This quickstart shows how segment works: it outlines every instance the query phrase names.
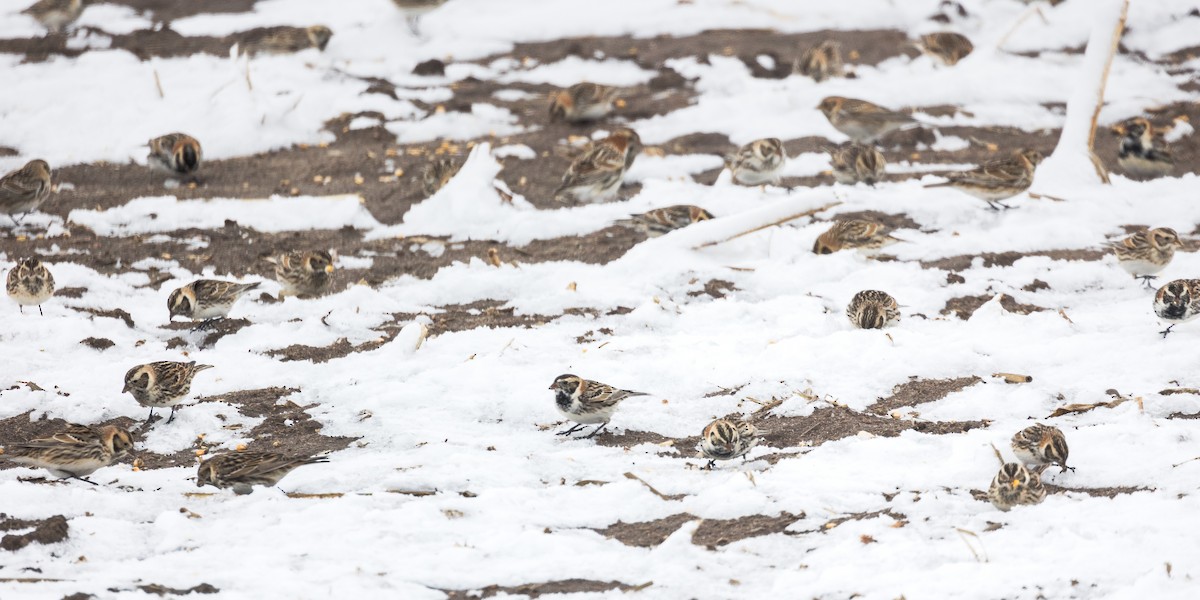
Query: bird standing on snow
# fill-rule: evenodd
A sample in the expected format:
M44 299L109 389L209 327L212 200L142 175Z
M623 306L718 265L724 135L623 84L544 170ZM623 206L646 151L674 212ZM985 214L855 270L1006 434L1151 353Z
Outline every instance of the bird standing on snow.
M226 317L238 299L247 292L260 286L260 282L245 284L215 280L201 280L194 281L172 291L168 298L169 315L171 320L176 316L182 316L195 321L203 321L196 329L202 329L212 324L216 319Z
M6 289L9 296L19 304L21 313L25 305L36 305L39 309L39 314L45 316L40 305L53 296L56 287L54 278L46 266L40 260L31 257L23 260L10 270L7 276Z
M874 290L865 290L859 292L853 297L846 310L847 317L854 326L861 329L880 329L899 322L900 318L899 308L895 299L885 292Z
M1121 267L1136 278L1141 278L1149 288L1150 281L1170 263L1177 248L1182 248L1183 244L1174 229L1168 228L1155 228L1149 230L1137 232L1112 245L1113 251Z
M783 147L782 141L776 138L766 138L753 141L739 148L737 152L726 157L726 162L732 174L734 182L743 185L752 186L770 184L777 184L787 161L787 157Z
M232 489L238 496L251 493L254 485L273 486L293 470L304 465L328 462L328 458L323 456L286 457L278 452L229 452L213 456L199 465L196 480L197 487L209 485L222 489Z
M1020 150L1005 158L987 162L974 169L944 174L948 181L934 184L925 184L925 188L951 187L986 201L991 209L995 210L1012 208L999 201L1018 195L1027 190L1032 185L1035 169L1044 157L1037 150Z
M37 468L45 468L57 477L78 479L94 485L86 476L127 456L134 443L129 431L113 426L94 428L82 425L72 424L64 431L49 438L34 439L28 442L7 445L0 459Z
M588 203L605 202L615 198L621 186L625 174L641 150L640 136L631 129L619 127L606 138L596 143L586 152L572 163L563 176L561 184L554 194L556 200L564 202L572 199Z
M712 469L718 460L723 461L743 457L761 441L761 435L769 432L759 430L751 423L742 421L738 422L728 419L717 419L705 427L701 434L700 455L709 460L706 468Z
M1157 291L1154 301L1154 310L1158 317L1170 324L1167 329L1160 332L1164 338L1170 333L1175 325L1193 320L1200 315L1200 279L1180 279L1169 282Z
M17 215L23 215L36 209L47 198L51 191L51 174L48 162L36 158L17 170L0 177L0 210L8 214L16 224L20 224Z
M214 367L210 365L198 364L194 361L187 362L159 361L133 367L125 374L123 393L130 393L141 406L150 408L150 412L146 422L152 422L155 407L171 407L171 413L166 423L172 422L179 403L188 396L194 376L199 372Z
M608 424L620 403L627 398L648 395L644 393L618 389L608 385L569 374L564 374L556 378L549 389L555 392L556 407L563 416L577 423L556 435L569 435L589 424L600 424L593 432L583 437L590 438L594 436Z

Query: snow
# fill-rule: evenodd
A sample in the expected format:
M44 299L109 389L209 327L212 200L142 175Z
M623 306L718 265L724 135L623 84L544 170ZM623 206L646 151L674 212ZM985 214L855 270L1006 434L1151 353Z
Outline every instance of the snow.
M1190 598L1199 573L1195 541L1183 534L1200 528L1200 462L1193 422L1167 416L1200 411L1198 396L1159 394L1170 387L1199 387L1194 323L1162 340L1149 293L1114 263L1029 256L1004 266L975 259L957 286L917 262L992 252L1100 248L1133 224L1174 227L1187 237L1200 220L1195 174L1146 182L1074 180L1063 202L1015 198L1017 209L996 214L954 189L923 189L921 181L789 189L696 184L691 176L721 166L721 156L641 156L628 175L642 190L619 203L537 210L520 195L506 203L495 190L499 156L533 161L543 148L480 142L454 180L391 226L378 223L355 196L197 200L147 196L109 210L74 209L67 219L102 236L140 237L148 255L124 274L97 273L64 251L46 257L60 287L86 287L81 298L55 297L42 318L0 301L2 418L30 414L90 423L119 416L143 419L145 410L119 391L126 368L150 360L198 360L211 365L192 385L197 397L282 385L330 434L360 438L326 464L300 468L274 489L195 496L192 467L133 472L124 463L97 472L98 486L23 483L31 469L0 470L4 513L29 520L63 513L72 527L67 542L8 553L0 570L0 597L145 597L132 587L149 581L181 589L208 582L229 598L308 597L443 598L439 591L573 579L654 584L636 595L652 598L882 598ZM328 0L264 0L250 13L203 14L171 23L183 35L220 35L259 26L326 23L336 32L327 52L236 60L202 55L142 62L122 51L100 50L34 64L0 55L13 94L0 94L0 132L19 155L0 158L0 170L43 156L56 167L93 161L144 162L144 140L174 129L196 134L211 159L330 139L322 123L343 113L379 111L399 143L509 135L524 130L513 112L482 102L463 112L417 110L407 99L444 103L456 78L475 76L513 82L638 84L649 72L603 56L533 66L514 61L462 65L525 42L572 36L690 34L713 28L928 30L937 0L861 0L817 6L786 0L453 1L426 16L417 40L388 0L360 0L329 10ZM739 58L670 61L701 93L693 106L630 123L650 145L697 132L726 134L735 145L763 137L844 139L813 109L824 95L850 95L916 111L927 125L1014 126L1027 131L1063 126L1065 117L1040 105L1072 101L1089 58L1058 51L1085 43L1100 12L1091 1L1070 0L1026 21L1006 42L1005 50L1050 49L1036 60L994 49L1026 7L1011 0L963 1L974 17L958 26L976 41L977 53L950 70L900 58L856 70L858 78L814 83L805 78L754 79ZM205 274L256 282L259 277L215 273L154 250L174 230L238 225L267 232L352 228L439 257L448 245L419 235L520 244L601 230L632 214L672 204L697 204L720 217L647 242L607 265L570 261L494 266L478 258L444 267L428 280L407 276L313 300L239 301L232 313L252 323L202 350L202 334L167 330L166 296L182 281ZM985 383L898 412L904 420L991 420L990 426L952 435L853 436L810 448L756 447L749 460L700 471L692 449L643 444L626 449L553 436L557 416L547 384L564 371L651 394L626 401L610 428L694 437L714 417L759 408L747 399L784 398L774 416L803 416L836 403L860 411L911 378L984 377ZM1036 418L1065 430L1076 471L1049 475L1050 482L1070 488L1145 487L1110 499L1071 491L1005 514L972 497L997 471L992 450ZM896 261L867 260L852 251L817 257L809 249L828 223L803 218L723 242L741 231L836 202L819 217L873 210L906 215L921 226L897 231ZM653 548L628 547L593 530L687 513L706 520L785 512L804 516L785 533L753 537L712 549L692 544L693 521ZM186 450L200 433L215 450L232 449L259 420L220 402L184 406L173 423L155 425L139 446L162 454ZM1188 78L1121 54L1114 61L1102 125L1198 95L1177 86ZM1186 0L1132 3L1128 46L1156 55L1193 44ZM431 320L444 306L498 300L519 315L564 316L533 328L481 328L427 337ZM287 346L374 341L396 313L419 314L382 347L322 363L280 361L265 353ZM843 307L861 289L885 289L902 304L903 321L885 333L850 329ZM952 298L1002 293L1046 310L1018 316L991 300L965 321L938 314ZM144 26L127 8L89 5L83 21L116 32ZM1110 387L1142 400L1048 420L1062 404L1107 401ZM0 37L38 35L36 23L9 7L0 10ZM813 175L829 168L825 153L791 156L787 176ZM1200 273L1200 253L1179 253L1159 281ZM430 58L458 61L443 79L411 76L412 65ZM341 73L386 77L400 85L396 101ZM902 527L889 515L824 527L829 520L884 508L905 516ZM691 294L716 278L736 286L723 299ZM32 214L26 221L52 237L66 232L56 218ZM997 371L1031 374L1032 383L1008 386L989 377ZM127 309L135 326L76 309ZM930 171L967 165L891 164L891 173ZM962 105L956 116L932 118L919 106ZM340 268L369 268L373 257L339 256ZM89 336L116 342L102 353L78 343ZM150 269L165 270L177 278L150 288ZM632 473L678 500L664 500L624 473ZM339 497L291 498L281 492L342 493ZM947 135L934 148L952 150L968 142ZM761 458L776 451L797 454L772 465ZM189 347L168 347L181 334Z

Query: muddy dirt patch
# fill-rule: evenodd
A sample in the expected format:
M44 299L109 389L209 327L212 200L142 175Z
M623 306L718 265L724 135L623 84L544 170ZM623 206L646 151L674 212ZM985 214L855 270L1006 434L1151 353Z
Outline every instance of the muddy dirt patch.
M0 540L0 550L15 551L34 543L43 544L53 544L66 540L70 531L67 519L61 515L55 515L45 519L39 519L29 520L12 518L0 512L0 531L15 531L28 529L32 530L22 534L5 534Z
M893 388L891 396L879 399L864 410L877 415L886 415L896 408L916 405L939 400L953 393L960 391L983 381L976 376L948 379L917 379L898 385Z

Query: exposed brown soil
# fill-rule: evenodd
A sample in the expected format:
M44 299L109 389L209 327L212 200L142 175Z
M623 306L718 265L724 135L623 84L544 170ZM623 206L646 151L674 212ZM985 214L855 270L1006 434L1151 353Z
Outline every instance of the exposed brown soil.
M653 582L637 585L632 585L614 581L607 582L579 579L569 579L557 581L525 584L515 586L503 586L493 585L470 590L439 590L447 594L447 600L471 600L489 598L502 594L506 597L517 597L538 598L544 595L552 595L586 593L598 593L612 590L637 591L650 587Z
M53 544L66 540L69 534L69 527L67 519L61 515L54 515L48 518L31 520L11 518L0 512L0 531L11 531L29 529L33 530L22 534L7 534L0 538L0 550L15 551L34 543L45 544Z
M963 255L928 261L921 261L922 267L952 271L960 271L970 269L974 260L981 259L982 266L986 268L997 266L1005 267L1012 266L1016 261L1026 257L1047 257L1053 260L1076 261L1097 261L1102 259L1107 252L1097 249L1065 249L1048 251L1022 252L983 253L976 255Z
M892 396L881 398L864 410L879 415L886 415L897 408L916 405L940 400L953 393L960 391L983 381L980 377L974 376L949 379L916 379L914 375L911 381L895 386L892 391Z
M943 315L953 314L960 319L969 319L973 313L986 303L994 298L994 295L977 295L952 298L947 301L945 306L939 313ZM1018 302L1008 295L1002 294L1000 301L1001 307L1008 312L1025 315L1046 310L1046 308Z
M691 543L711 549L748 538L782 532L793 523L806 517L803 513L796 515L785 512L777 516L754 515L732 519L706 519L701 521L691 539ZM630 523L619 522L597 531L606 537L615 539L626 545L640 547L657 547L685 523L701 519L686 512L650 521Z

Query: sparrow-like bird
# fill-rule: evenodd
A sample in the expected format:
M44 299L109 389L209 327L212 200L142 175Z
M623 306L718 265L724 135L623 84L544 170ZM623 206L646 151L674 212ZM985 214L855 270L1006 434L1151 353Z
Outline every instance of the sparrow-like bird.
M829 150L832 173L837 182L846 185L852 185L861 182L873 187L877 181L882 181L885 171L886 161L882 153L872 146L855 143L849 143Z
M1123 169L1131 174L1142 177L1155 178L1169 175L1175 167L1175 160L1166 143L1156 132L1148 119L1137 117L1114 126L1111 131L1121 138L1118 150L1118 163Z
M748 422L725 419L717 419L705 427L701 435L700 448L700 456L709 460L706 468L712 469L718 460L723 461L743 457L761 441L761 435L768 432L758 430L754 425Z
M591 148L572 163L563 176L561 186L553 193L556 200L565 202L572 199L588 203L605 202L613 199L617 194L622 183L624 175L641 149L640 137L632 129L620 128L613 132L606 138L594 144Z
M21 168L0 177L0 210L6 213L13 219L14 223L19 224L18 216L34 210L47 198L51 191L51 174L48 162L37 159L29 162Z
M853 220L837 221L826 231L820 235L814 243L813 250L814 254L829 254L845 249L856 249L869 256L875 254L884 247L902 241L889 234L882 224L866 220L852 219Z
M415 36L419 36L419 20L425 15L446 2L446 0L392 0L395 5L405 13L406 20L411 31Z
M280 296L292 295L302 298L312 298L320 296L327 292L330 288L335 270L331 253L326 251L298 251L283 254L266 259L274 265L275 278L283 287Z
M21 12L36 19L51 33L60 33L80 16L84 8L82 0L40 0Z
M423 191L428 196L432 196L449 182L460 170L462 163L456 160L447 158L437 158L424 165L419 173Z
M153 420L154 409L158 407L171 407L171 413L166 423L172 423L178 404L188 397L192 381L196 373L213 367L212 365L198 364L194 361L187 362L159 361L133 367L125 374L123 393L130 393L139 404L150 409L147 424Z
M47 469L57 477L77 479L94 484L84 477L127 456L134 443L129 431L113 426L94 428L82 425L71 424L66 430L51 437L6 446L0 458L28 466Z
M208 484L223 489L230 488L238 495L250 494L254 485L274 486L284 477L296 468L304 465L328 462L328 458L324 456L308 456L288 457L280 453L248 451L249 452L229 452L216 455L202 462L198 468L196 482L198 488Z
M702 208L692 205L676 205L655 209L642 214L634 215L628 219L620 221L619 224L638 230L650 237L657 237L674 230L682 228L694 223L715 218L712 214Z
M1157 291L1154 301L1154 310L1157 316L1170 324L1167 329L1160 332L1164 338L1170 333L1175 325L1190 321L1200 315L1200 279L1180 279L1169 282Z
M869 144L894 131L916 123L912 117L863 100L834 96L823 99L817 108L824 114L834 128L859 143Z
M900 318L899 306L894 298L885 292L876 290L865 290L859 292L853 297L846 310L847 317L854 326L861 329L880 329L899 322Z
M970 54L974 48L972 42L966 37L960 34L951 32L938 32L924 35L919 38L917 45L924 53L945 66L952 66Z
M201 166L202 154L200 143L194 138L188 135L176 132L158 137L151 140L147 144L150 150L147 158L149 164L153 169L167 173L173 176L189 176L196 181L195 174Z
M32 257L22 260L8 272L6 283L6 289L9 296L18 303L22 314L24 305L37 305L39 309L39 314L44 315L41 304L53 296L56 288L54 278L45 265L36 258Z
M781 174L787 160L782 141L776 138L766 138L753 141L739 148L737 152L726 157L726 164L732 173L734 182L744 185L752 186L778 183Z
M952 187L986 201L991 209L995 210L1012 208L999 201L1018 195L1027 190L1032 185L1035 169L1044 157L1037 150L1021 150L1013 153L1008 157L987 162L974 169L943 174L949 181L933 184L925 184L925 188Z
M238 299L247 292L259 287L260 282L244 284L224 281L201 279L192 282L172 291L168 298L169 320L173 320L175 316L182 316L189 319L202 322L197 328L202 329L212 324L216 319L226 317Z
M576 422L574 426L556 435L569 435L590 424L600 424L595 430L585 437L590 438L594 436L607 425L621 401L631 397L648 395L640 392L618 389L608 385L569 374L565 374L557 377L549 389L555 392L556 407L562 415L568 419Z
M619 92L618 88L587 82L581 82L552 94L549 110L550 121L562 120L571 123L579 123L599 120L609 115Z
M793 64L793 72L812 78L816 82L821 82L826 79L844 76L844 67L841 52L841 44L833 40L825 40L816 46L806 49Z
M988 498L996 508L1006 512L1017 505L1032 505L1040 503L1044 500L1046 493L1045 489L1037 473L1029 471L1026 467L1018 463L1006 463L1001 468L991 483L988 493Z
M303 28L288 26L282 26L259 29L248 33L242 43L245 53L250 55L261 54L290 54L313 48L323 51L329 42L333 34L331 28L321 25L315 25Z
M1075 469L1066 465L1069 451L1063 431L1055 427L1037 423L1015 434L1011 441L1011 446L1018 459L1027 466L1032 466L1039 475L1050 465L1056 465L1063 471Z
M1112 245L1112 249L1121 267L1136 278L1142 279L1149 288L1151 280L1169 264L1173 258L1176 249L1182 248L1183 244L1175 230L1168 228L1155 228L1135 233Z

